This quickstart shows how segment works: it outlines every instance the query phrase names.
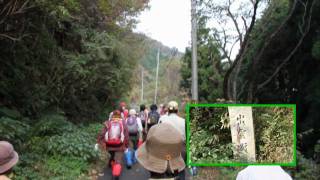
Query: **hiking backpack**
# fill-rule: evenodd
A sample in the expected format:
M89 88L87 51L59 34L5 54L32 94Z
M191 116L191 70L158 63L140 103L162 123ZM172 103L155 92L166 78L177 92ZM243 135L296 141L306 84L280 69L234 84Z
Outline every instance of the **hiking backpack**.
M137 135L138 131L137 117L129 116L126 123L127 123L127 125L128 131L130 135Z
M122 121L120 120L112 120L108 122L108 129L105 135L105 140L107 144L107 145L114 146L120 146L122 143L124 139L123 126Z
M159 115L156 111L152 111L152 113L151 111L149 115L150 123L148 124L154 125L152 124L157 124L159 119Z

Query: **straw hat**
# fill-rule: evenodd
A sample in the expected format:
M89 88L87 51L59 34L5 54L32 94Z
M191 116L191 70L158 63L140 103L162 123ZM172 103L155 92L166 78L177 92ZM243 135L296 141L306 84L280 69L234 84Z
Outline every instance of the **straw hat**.
M1 174L5 172L12 168L18 161L19 158L17 152L13 150L15 149L13 147L9 142L5 141L0 141L0 174Z
M169 169L173 174L177 169L180 173L185 167L185 163L181 155L181 152L183 148L183 144L181 136L177 130L171 125L167 123L162 123L153 126L149 131L147 137L146 142L141 145L137 151L137 154L136 154L138 162L145 168L150 171L160 173L164 173Z

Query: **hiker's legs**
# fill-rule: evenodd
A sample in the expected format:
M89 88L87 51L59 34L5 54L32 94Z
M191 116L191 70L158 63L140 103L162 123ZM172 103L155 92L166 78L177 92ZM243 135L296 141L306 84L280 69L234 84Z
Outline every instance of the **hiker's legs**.
M137 144L138 138L137 136L139 135L132 135L134 136L130 136L130 143L131 145L129 147L134 150L138 149L137 148Z
M185 173L186 169L182 170L179 174L179 180L185 180L186 178L185 177Z
M110 157L108 162L108 166L111 167L112 165L111 164L114 160L115 156L115 152L113 151L109 151Z
M186 146L187 145L183 144L183 148L181 154L185 162L186 162L186 158L187 160L186 155ZM179 180L185 180L186 179L185 176L186 167L184 170L179 173Z
M114 154L114 160L122 166L123 164L123 156L124 152L122 151L116 151L114 152L115 156Z

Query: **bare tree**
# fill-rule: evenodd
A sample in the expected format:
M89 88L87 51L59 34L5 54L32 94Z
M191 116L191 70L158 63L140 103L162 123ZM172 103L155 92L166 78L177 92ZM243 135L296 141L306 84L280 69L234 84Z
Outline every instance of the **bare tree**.
M238 92L237 87L237 78L239 74L241 67L243 59L243 54L247 51L248 45L248 40L253 28L256 21L258 12L262 10L262 6L259 10L259 6L262 0L244 0L240 1L232 0L226 0L222 2L217 1L203 0L200 8L201 9L201 13L211 18L214 24L213 31L213 36L219 48L223 58L227 60L230 68L228 69L224 79L224 95L227 100L237 101L237 96ZM233 54L238 54L234 59L232 58ZM239 49L233 47L240 47ZM234 52L239 51L236 53Z

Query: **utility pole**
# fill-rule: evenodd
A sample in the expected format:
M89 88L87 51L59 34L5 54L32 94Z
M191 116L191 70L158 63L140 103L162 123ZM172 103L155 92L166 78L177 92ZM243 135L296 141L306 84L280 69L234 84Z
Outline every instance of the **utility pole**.
M141 105L143 103L144 95L144 78L143 67L141 67Z
M157 59L157 63L156 76L156 80L155 91L154 104L158 103L157 102L157 96L158 84L158 80L159 66L159 60L160 56L159 58L160 54L160 48L158 48Z
M192 28L191 32L192 46L192 86L191 90L192 96L192 100L197 101L198 101L198 79L197 60L197 27L196 8L196 0L191 0L191 18Z

